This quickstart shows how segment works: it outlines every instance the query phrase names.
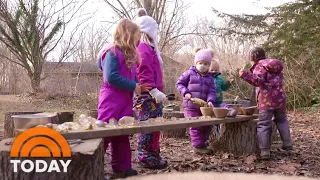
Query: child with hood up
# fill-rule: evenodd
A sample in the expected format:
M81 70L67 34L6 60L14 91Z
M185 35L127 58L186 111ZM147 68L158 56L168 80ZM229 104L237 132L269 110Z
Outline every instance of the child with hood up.
M286 110L286 95L283 89L283 65L280 60L274 59L270 59L266 58L264 49L259 47L254 47L250 52L250 57L253 64L249 71L242 69L239 72L240 77L247 82L256 87L256 96L259 112L259 120L257 126L257 131L259 146L261 153L260 155L262 159L269 159L270 157L271 140L270 139L272 128L272 118L274 115L274 120L273 120L276 124L282 140L283 144L282 148L285 150L292 150L292 143Z
M207 102L210 107L213 107L216 97L216 92L214 82L212 75L209 71L210 64L213 58L213 53L211 49L206 49L196 48L195 51L194 66L190 67L190 69L183 73L176 84L177 89L183 97L183 103L184 113L185 117L198 117L203 115L200 110L200 106L192 102L190 98L198 98L203 100ZM192 144L194 148L196 153L201 154L210 154L213 152L211 148L207 148L206 141L208 140L212 127L213 126L204 126L200 127L194 127L190 128L190 133Z
M162 117L162 103L167 99L165 94L162 92L163 88L162 70L161 68L163 63L158 46L157 38L158 30L158 24L153 18L147 15L145 9L139 9L139 11L144 13L138 13L138 17L135 22L138 26L140 28L141 34L140 42L138 46L138 50L140 57L140 61L137 67L137 80L143 84L148 84L151 88L151 90L147 92L142 92L141 97L135 97L133 109L135 116L139 121L146 121L150 118ZM167 166L167 161L160 156L160 132L142 133L138 135L137 156L138 156L139 163L142 167L154 169L160 169Z

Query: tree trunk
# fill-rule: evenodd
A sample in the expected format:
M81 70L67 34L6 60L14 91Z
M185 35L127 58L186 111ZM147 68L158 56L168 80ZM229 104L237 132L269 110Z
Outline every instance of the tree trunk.
M161 137L164 138L186 138L186 129L184 128L182 129L172 130L164 131L161 133ZM184 116L183 112L178 111L175 111L171 112L164 112L163 114L163 118L167 119L180 118L184 118Z
M4 126L4 130L3 139L15 137L14 126L13 118L11 117L12 115L27 114L31 114L42 113L40 112L7 112L5 113Z
M6 139L0 142L0 180L32 180L30 179L38 180L42 179L51 180L104 180L104 144L102 139L96 139L84 140L83 143L78 144L70 145L71 151L72 153L71 162L68 167L67 173L60 172L58 173L54 171L49 173L48 172L42 173L36 173L33 171L29 173L24 173L19 166L17 174L13 172L13 164L10 163L10 152L11 146L5 144L8 142L12 142L13 138L9 139ZM46 158L45 161L49 163L54 159ZM29 159L34 162L34 157ZM62 169L62 166L59 167Z
M258 120L252 120L250 121L230 123L224 124L220 132L220 137L217 138L214 133L211 134L209 140L210 145L217 151L227 152L240 155L243 154L254 154L259 153L259 150L257 140L257 124ZM279 138L277 131L276 126L273 122L272 129L271 141L277 141Z
M37 73L34 73L31 77L29 74L29 77L31 81L31 86L33 93L38 93L42 91L41 88L41 75L37 75Z

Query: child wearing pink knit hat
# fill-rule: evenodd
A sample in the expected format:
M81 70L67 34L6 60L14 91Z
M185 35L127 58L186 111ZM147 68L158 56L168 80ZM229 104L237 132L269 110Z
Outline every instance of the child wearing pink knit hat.
M213 58L213 53L211 49L206 49L196 48L195 51L194 65L190 69L183 73L176 84L177 89L183 97L183 103L184 113L185 117L197 117L202 116L200 109L200 105L196 104L191 101L191 98L198 98L203 100L207 102L211 108L215 102L216 96L214 80L211 73L209 71L210 65ZM213 126L203 126L201 127L194 127L190 128L190 135L192 143L196 153L201 154L212 154L212 149L207 148L206 143L209 137L212 127Z

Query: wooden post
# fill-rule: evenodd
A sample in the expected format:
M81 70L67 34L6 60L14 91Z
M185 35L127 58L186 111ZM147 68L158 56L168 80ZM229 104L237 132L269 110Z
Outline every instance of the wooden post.
M11 117L12 115L27 114L31 114L42 113L40 112L7 112L5 113L4 126L4 130L3 139L15 137L14 130L14 125L13 118Z
M182 129L172 130L164 131L161 133L161 137L164 138L186 138L186 129L184 128ZM183 112L177 111L174 111L170 112L164 112L163 114L163 118L167 119L180 118L184 118L184 116Z
M259 153L259 150L257 140L257 124L258 120L252 120L250 121L230 123L224 124L224 125L220 133L221 133L219 138L216 138L214 133L210 134L209 142L215 150L225 152L229 152L235 154L255 154ZM275 141L279 139L277 132L276 126L273 122L272 130L271 141Z
M70 145L71 151L72 153L71 162L68 167L67 173L59 172L52 172L36 173L33 171L29 173L25 173L19 168L17 173L13 173L13 164L10 163L10 152L11 146L5 143L11 142L15 139L11 138L10 139L6 139L0 142L0 179L7 180L33 179L37 179L56 180L56 179L63 180L78 180L82 179L89 180L104 180L104 145L103 139L98 139L84 140L83 143L78 144ZM46 158L45 161L49 163L55 158ZM34 157L29 159L34 162L35 161ZM60 170L62 167L60 165Z

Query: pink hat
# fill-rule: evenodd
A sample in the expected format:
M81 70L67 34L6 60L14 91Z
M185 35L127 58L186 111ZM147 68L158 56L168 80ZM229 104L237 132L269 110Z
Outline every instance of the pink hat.
M195 55L194 63L197 64L197 62L201 61L205 61L209 63L210 65L213 58L212 56L212 52L208 49L201 49L197 51Z

